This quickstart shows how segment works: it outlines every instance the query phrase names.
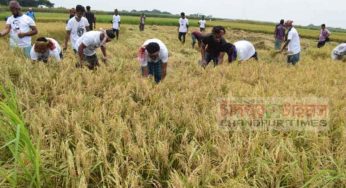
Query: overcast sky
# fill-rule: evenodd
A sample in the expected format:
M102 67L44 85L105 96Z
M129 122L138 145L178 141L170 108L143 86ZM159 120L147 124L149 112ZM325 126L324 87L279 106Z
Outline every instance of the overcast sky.
M157 9L162 11L166 11L177 14L183 11L187 14L202 13L206 15L213 15L214 17L251 20L266 21L276 22L282 18L295 20L295 24L302 25L314 24L319 25L324 22L329 26L346 28L346 0L236 0L154 0L71 0L51 0L57 8L59 6L70 8L77 4L90 5L93 9L110 11L116 8L120 10L148 10Z

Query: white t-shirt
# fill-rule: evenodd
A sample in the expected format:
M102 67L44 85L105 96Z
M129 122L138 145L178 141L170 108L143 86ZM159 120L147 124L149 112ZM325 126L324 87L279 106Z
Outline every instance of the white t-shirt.
M68 21L66 28L67 31L71 31L71 33L70 38L72 47L73 49L75 45L77 40L86 32L87 32L86 27L89 27L90 25L88 21L85 17L82 17L80 21L78 22L75 16Z
M199 27L201 28L205 28L206 22L206 20L199 20Z
M32 60L36 61L39 60L48 60L48 57L53 57L58 62L62 61L61 60L60 53L61 55L61 48L57 41L56 40L51 38L47 38L47 40L51 41L54 45L54 49L50 49L46 52L48 53L39 53L34 50L35 46L35 43L31 49L30 55Z
M121 20L121 19L120 15L113 15L113 29L119 29L117 30L121 29L119 27L119 23Z
M160 59L162 62L163 63L167 63L168 61L168 50L166 46L161 40L157 39L148 39L150 40L146 40L142 46L142 48L144 48L150 43L154 42L159 44L160 48L159 57L156 61L157 63ZM144 67L148 65L148 62L155 62L150 59L150 58L147 51L145 49L144 55L140 60L141 66Z
M235 48L236 46L237 53L237 57L239 61L244 61L249 59L254 55L256 51L255 48L252 43L248 42L250 41L241 40L234 43Z
M338 58L338 57L346 55L346 43L341 43L341 44L337 46L337 47L333 49L331 56L333 60L337 60Z
M289 44L288 45L288 54L290 55L294 55L300 53L301 49L300 43L300 39L299 35L297 31L294 27L292 27L288 34L288 38L286 39L290 40Z
M188 29L189 22L187 18L183 19L184 18L180 18L179 21L179 32L185 33L189 30Z
M24 14L22 16L15 18L12 16L7 19L6 25L10 25L11 28L10 33L10 46L13 47L17 47L21 48L30 47L31 45L31 36L27 36L22 38L19 38L18 35L19 33L23 33L30 32L32 26L36 26L36 25L33 19L30 17Z
M77 52L79 47L82 43L86 46L86 47L83 52L85 56L94 56L92 55L96 54L96 49L100 47L102 43L100 36L103 33L100 31L89 31L84 34L78 39L74 48Z

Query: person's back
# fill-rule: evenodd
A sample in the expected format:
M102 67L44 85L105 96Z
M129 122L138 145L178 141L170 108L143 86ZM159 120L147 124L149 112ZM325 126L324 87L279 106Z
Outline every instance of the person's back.
M34 11L33 12L32 8L29 8L29 9L26 14L26 15L30 17L35 21L36 21L36 19Z
M342 60L344 55L346 55L346 43L342 43L340 44L335 48L333 50L331 54L332 59L335 60Z
M285 34L286 30L284 26L284 20L282 19L278 25L276 25L274 33L275 43L275 48L276 50L280 50L283 42L285 41Z
M288 31L288 40L290 40L289 44L288 45L288 53L292 54L293 55L299 53L300 53L301 49L300 42L300 38L297 30L293 27Z
M255 59L256 58L257 60L257 56L256 52L255 48L252 43L248 42L250 41L241 40L234 43L234 45L236 49L237 53L237 57L239 61L244 61L249 59L255 55L256 55Z

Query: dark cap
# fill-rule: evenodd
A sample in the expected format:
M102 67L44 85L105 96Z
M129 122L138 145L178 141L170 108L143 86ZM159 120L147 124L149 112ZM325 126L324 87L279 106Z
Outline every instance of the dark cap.
M80 5L77 5L76 7L76 11L79 12L85 12L85 10L84 6Z

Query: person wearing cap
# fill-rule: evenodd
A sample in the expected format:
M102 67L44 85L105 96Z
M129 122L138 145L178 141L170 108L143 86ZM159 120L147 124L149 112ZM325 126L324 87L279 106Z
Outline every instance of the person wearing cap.
M35 13L34 12L32 8L30 7L26 13L26 15L30 17L35 21L36 21Z
M197 41L198 45L199 49L201 46L201 41L203 36L201 32L197 31L195 31L191 33L192 43L192 48L194 48Z
M87 10L85 14L86 19L87 18L89 25L90 30L96 29L96 18L94 13L92 12L91 11L91 7L89 6L87 6L86 9Z
M37 39L30 52L31 60L35 62L36 61L42 61L45 63L47 63L49 58L50 57L54 58L56 62L60 62L61 61L63 57L61 48L57 41L55 39L51 38L43 37L41 37Z
M323 47L326 43L327 42L331 41L330 40L329 37L331 33L328 29L327 29L325 24L323 24L322 23L321 28L319 39L317 46L319 48Z
M290 64L295 65L299 62L300 58L301 47L300 44L300 38L298 32L293 26L293 21L291 20L287 20L285 23L285 27L288 29L287 40L282 48L280 52L283 52L288 46L287 59L287 63Z
M275 50L280 50L282 46L282 44L285 40L285 34L286 30L284 25L284 21L285 20L281 19L279 25L278 23L275 27L274 35L275 41Z
M117 9L116 10L115 8L112 22L113 24L113 31L114 31L116 35L116 38L118 41L119 35L120 26L121 22L121 18Z
M243 62L253 58L257 61L258 60L258 56L256 50L254 46L251 42L244 40L240 40L242 41L238 41L233 44L229 43L225 44L224 49L221 56L221 61L223 61L223 56L224 52L227 53L228 57L228 62L231 63L237 60L240 62Z
M335 48L333 50L331 54L332 59L335 60L343 60L343 58L346 54L346 43L342 43L340 44Z
M96 49L100 47L103 55L102 61L106 64L107 62L106 43L110 42L111 40L115 38L114 31L111 29L108 30L98 31L91 31L87 32L80 37L77 41L74 48L78 53L79 58L79 62L76 67L83 67L85 63L90 70L92 70L99 66L98 58L96 54Z
M76 8L76 15L68 21L66 28L66 33L64 45L64 50L66 50L67 49L68 41L71 40L71 45L73 50L77 40L86 32L90 30L89 27L90 25L87 19L84 17L83 16L85 12L85 8L81 5L77 5Z
M199 23L200 32L204 32L206 27L206 23L205 16L202 16L201 21L200 19L198 23Z
M223 54L221 53L224 49L225 44L227 43L226 40L222 37L225 35L226 31L224 27L222 26L214 26L212 30L212 33L205 36L201 41L201 55L202 61L201 59L200 63L204 68L212 61L214 62L214 66L216 66L222 63L222 56Z
M10 34L10 47L13 48L19 48L23 50L25 56L29 58L30 57L31 43L31 36L36 35L38 32L36 25L33 19L26 15L21 12L21 8L20 4L16 1L10 1L9 4L9 8L12 14L12 16L11 16L7 19L5 27L0 33L0 37L6 36L9 32Z
M178 33L179 31L178 38L179 40L183 45L185 42L186 35L188 31L189 23L188 19L186 17L184 12L181 13L181 18L179 20Z
M141 65L142 72L142 76L146 77L150 76L154 76L154 79L156 83L158 83L163 80L166 76L168 59L168 50L166 46L161 40L157 39L150 39L145 41L143 45L140 47L138 55L138 59Z

